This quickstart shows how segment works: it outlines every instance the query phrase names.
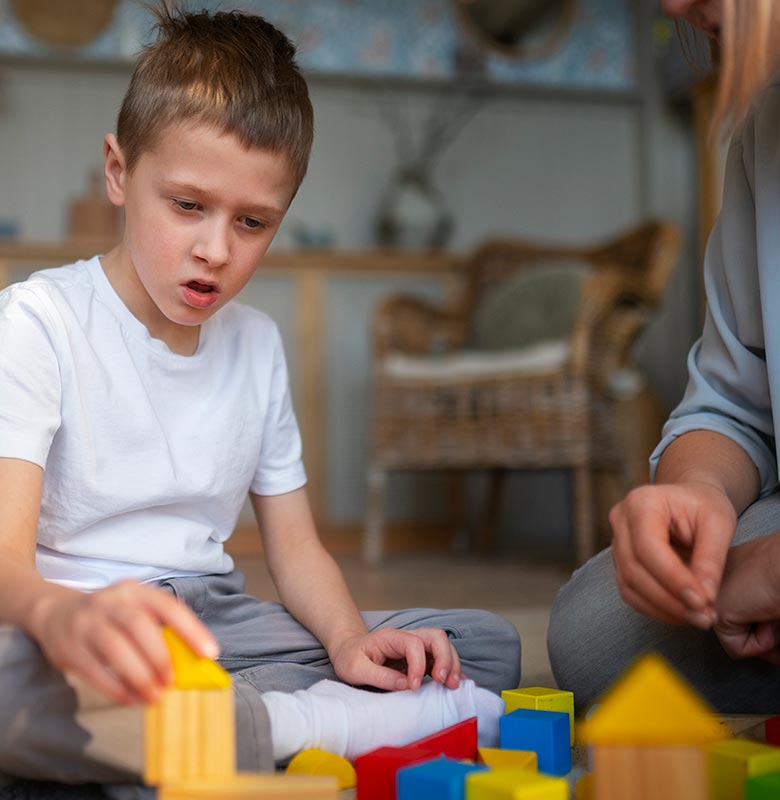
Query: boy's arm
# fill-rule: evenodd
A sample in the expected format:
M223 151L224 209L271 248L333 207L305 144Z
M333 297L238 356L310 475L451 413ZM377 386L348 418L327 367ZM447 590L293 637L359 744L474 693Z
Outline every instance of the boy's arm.
M316 532L305 489L301 488L287 494L272 496L250 495L262 537L267 565L281 599L288 611L320 641L327 651L341 680L358 685L370 685L389 690L417 688L428 670L436 680L453 688L457 686L460 678L460 664L456 653L443 630L427 628L405 631L386 628L369 634L337 564L322 545ZM394 662L405 663L404 671L400 672L388 665Z
M194 648L205 655L216 656L216 646L210 634L189 609L172 597L152 587L126 582L89 594L45 581L35 568L35 548L43 482L43 468L29 461L0 457L0 621L20 628L39 644L49 661L63 672L72 671L104 694L121 703L153 700L172 678L170 660L159 629L164 623L174 626Z

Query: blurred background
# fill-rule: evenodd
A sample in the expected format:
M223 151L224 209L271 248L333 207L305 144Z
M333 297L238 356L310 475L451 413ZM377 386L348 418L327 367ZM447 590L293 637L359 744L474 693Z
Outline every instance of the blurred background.
M476 462L453 471L435 467L391 470L386 475L382 550L369 559L398 573L363 572L358 556L364 537L379 363L372 331L379 303L400 292L434 303L458 303L476 247L500 238L584 249L606 243L651 219L662 219L680 232L680 243L657 304L643 321L620 367L624 401L613 418L621 449L635 470L596 484L591 516L598 547L608 542L606 511L628 484L638 480L665 413L679 400L685 385L685 356L701 325L701 244L717 209L723 143L706 135L713 84L706 46L661 18L654 0L490 0L257 0L220 4L200 1L196 7L237 8L263 14L296 41L315 109L316 136L309 172L272 249L242 298L274 316L285 342L316 516L326 542L354 564L353 582L368 581L376 589L382 576L408 594L376 598L377 603L418 602L407 593L439 570L438 605L477 601L488 583L502 596L480 604L513 608L529 599L511 592L532 591L531 604L546 604L576 558L573 472L564 465L501 465L501 489L494 492L495 465ZM149 39L152 16L132 0L0 0L0 264L3 281L20 280L30 271L106 250L118 227L101 185L102 137L113 128L136 50ZM248 559L256 556L257 542L250 517L243 518L233 546ZM550 562L550 581L537 591L527 563ZM487 564L494 573L454 576L465 564ZM488 524L492 536L481 552L476 531Z

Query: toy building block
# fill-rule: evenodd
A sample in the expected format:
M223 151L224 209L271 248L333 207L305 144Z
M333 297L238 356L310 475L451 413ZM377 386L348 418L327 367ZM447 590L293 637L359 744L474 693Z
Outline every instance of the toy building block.
M569 716L566 712L548 711L521 708L501 717L499 721L500 744L502 749L529 750L537 754L539 772L557 776L566 775L571 769L571 751L569 727Z
M179 689L210 689L227 688L231 686L231 682L229 674L211 659L198 655L190 647L172 628L165 626L161 631L169 652L173 668L174 677L173 686Z
M465 786L464 782L466 775L478 771L484 771L488 769L481 765L466 763L445 758L441 758L400 769L397 774L397 800L464 800Z
M780 772L774 772L748 778L745 782L744 789L744 794L745 800L776 800L780 795Z
M197 656L171 629L164 629L163 634L173 662L174 670L173 688L164 690L158 702L147 705L144 715L144 782L150 785L170 784L231 776L235 771L235 730L233 693L229 675L214 662Z
M436 755L442 755L452 759L461 759L476 760L478 747L477 743L478 739L477 718L472 717L429 736L410 743L407 747L426 750Z
M488 772L468 774L465 780L465 800L569 800L568 782L564 779L546 776L532 770L522 769L502 769Z
M570 717L570 744L574 745L574 696L573 692L539 687L529 687L502 691L501 696L505 703L505 713L509 713L519 708L553 711L559 711L568 713Z
M585 773L576 781L574 792L574 800L592 800L593 796L593 777L591 773Z
M774 716L765 720L765 740L768 745L776 747L780 747L780 716Z
M286 769L286 774L319 775L331 775L336 777L339 789L346 789L353 788L356 784L356 774L353 765L344 757L316 748L312 748L300 752L293 757Z
M339 792L336 779L332 776L292 776L269 774L238 773L231 776L161 787L157 790L157 800L255 800L259 798L266 800L337 800Z
M401 768L437 759L437 755L427 750L407 746L405 747L382 747L359 756L354 763L357 780L356 800L396 800L396 783L397 773Z
M491 768L509 768L509 767L530 769L538 771L538 760L537 755L534 751L493 748L482 747L478 749L478 756L480 762Z
M708 745L707 756L710 792L710 800L741 800L744 796L744 786L746 778L771 772L780 771L780 749L765 744L739 739L729 739Z
M638 796L637 787L642 787L642 798L662 797L666 800L706 800L708 793L705 745L724 738L724 730L711 710L658 656L646 656L638 661L607 693L593 714L579 726L579 735L583 743L590 745L594 800L615 800Z

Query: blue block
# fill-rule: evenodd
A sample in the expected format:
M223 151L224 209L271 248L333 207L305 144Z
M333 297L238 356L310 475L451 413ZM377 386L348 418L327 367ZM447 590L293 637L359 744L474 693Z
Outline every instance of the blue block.
M568 713L563 712L526 709L518 709L500 718L500 748L532 751L537 753L539 771L554 776L566 775L571 769L570 723Z
M445 758L438 759L400 769L397 773L397 800L464 800L465 792L465 778L467 774L477 771L488 771L486 766L460 762Z

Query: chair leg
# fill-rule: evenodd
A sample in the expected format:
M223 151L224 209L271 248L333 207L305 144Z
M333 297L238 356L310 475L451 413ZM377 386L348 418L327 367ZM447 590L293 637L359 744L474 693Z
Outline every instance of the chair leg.
M484 554L493 551L495 547L496 535L500 514L500 503L506 470L501 468L489 469L488 476L488 490L482 517L479 525L477 546L480 553Z
M385 469L378 467L370 467L368 475L368 486L367 509L362 545L362 557L365 562L372 565L378 565L382 559L384 541L384 504L387 474Z
M591 470L589 465L582 465L574 468L574 513L575 553L578 564L582 564L594 555L596 549L593 507L593 484Z

